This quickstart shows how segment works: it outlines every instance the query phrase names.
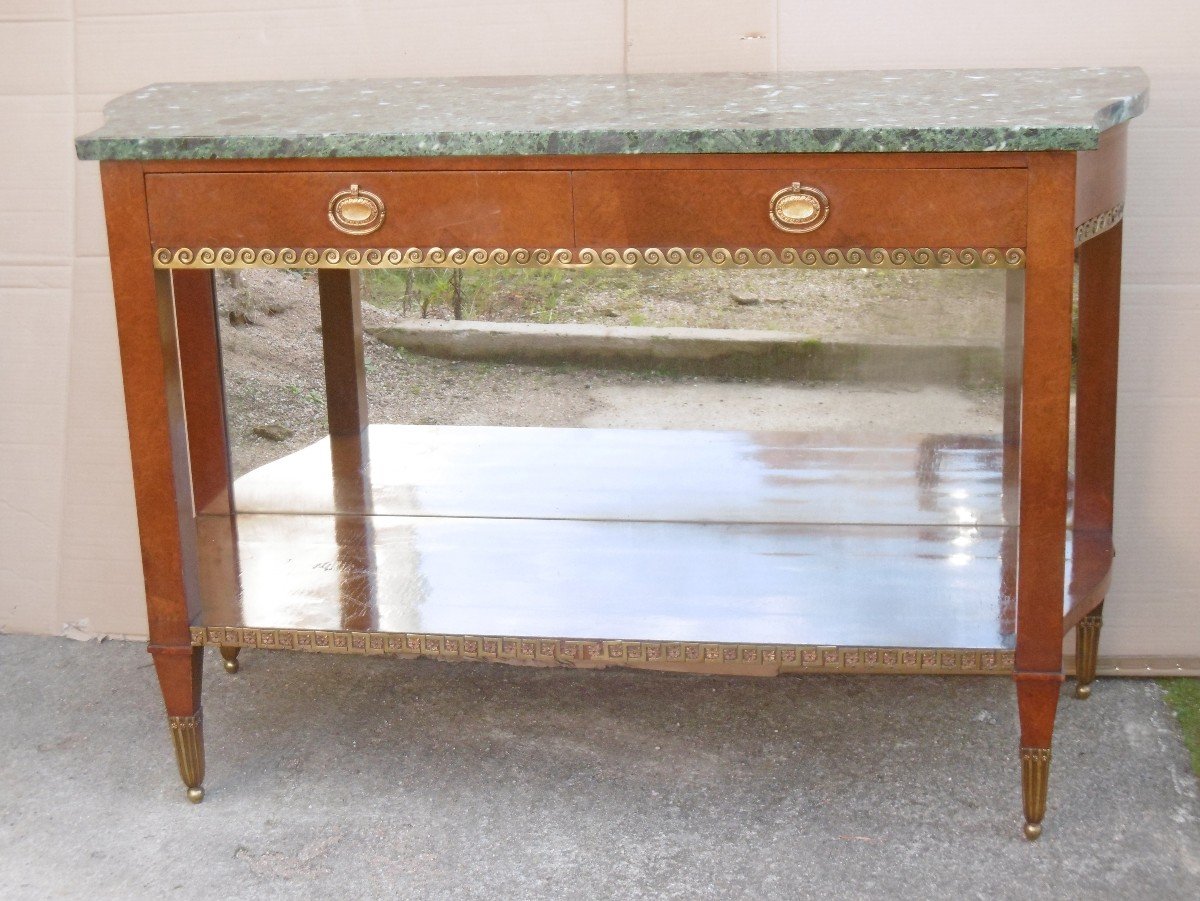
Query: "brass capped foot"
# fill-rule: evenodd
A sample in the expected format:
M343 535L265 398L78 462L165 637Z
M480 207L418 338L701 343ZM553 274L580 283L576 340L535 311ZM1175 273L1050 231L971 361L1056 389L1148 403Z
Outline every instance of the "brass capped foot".
M1080 699L1087 699L1091 693L1091 685L1095 678L1098 652L1099 637L1103 618L1099 612L1094 612L1084 617L1078 624L1076 630L1076 683L1075 696Z
M1045 812L1047 796L1049 767L1051 759L1051 748L1020 748L1020 754L1022 777L1023 805L1025 818L1024 835L1030 841L1036 840L1042 833L1042 822Z
M187 789L187 798L193 803L198 803L203 799L204 759L202 719L201 711L197 711L196 716L168 717L170 729L175 750L179 773Z
M223 665L226 672L233 675L239 671L240 666L237 658L241 647L221 645L220 652L223 659Z

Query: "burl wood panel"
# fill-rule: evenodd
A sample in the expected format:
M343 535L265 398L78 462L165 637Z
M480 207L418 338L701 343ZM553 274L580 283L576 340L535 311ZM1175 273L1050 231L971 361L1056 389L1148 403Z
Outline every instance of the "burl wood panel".
M1108 588L1113 551L1112 536L1114 501L1115 449L1122 240L1123 228L1120 223L1079 247L1079 290L1074 519L1077 535L1098 548L1087 558L1103 569L1104 580L1096 580L1097 573L1086 568L1082 559L1076 561L1071 570L1072 584L1096 583L1096 589L1088 594L1073 593L1074 602L1064 621L1070 626L1101 606Z
M155 247L497 247L563 247L572 245L570 178L566 172L347 172L306 172L183 174L156 174L145 177L151 237ZM334 227L328 216L329 199L352 184L383 199L387 215L381 229L369 235L348 235Z
M681 247L954 247L969 246L1024 247L1027 176L1022 169L898 169L814 168L800 162L793 167L764 170L579 171L574 174L576 239L581 247ZM815 231L804 234L786 233L772 225L768 215L771 196L794 182L818 188L829 197L829 218Z
M1115 449L1122 240L1123 227L1119 224L1087 242L1079 248L1079 305L1077 374L1075 520L1076 528L1111 532L1113 523L1113 500L1115 469Z
M1120 125L1101 134L1099 148L1094 151L1076 153L1075 221L1076 225L1113 208L1124 200L1126 180L1126 125Z

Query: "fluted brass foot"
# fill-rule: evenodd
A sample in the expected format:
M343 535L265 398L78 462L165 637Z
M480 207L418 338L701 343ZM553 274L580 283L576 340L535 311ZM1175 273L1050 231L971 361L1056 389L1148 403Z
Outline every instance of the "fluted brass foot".
M1091 684L1095 678L1099 639L1102 622L1101 613L1090 613L1078 623L1076 631L1076 685L1075 694L1078 699L1085 699L1091 696Z
M228 674L234 674L238 672L240 667L237 658L241 647L220 645L220 652L224 662L224 668Z
M1023 804L1025 820L1024 833L1028 840L1036 840L1042 833L1042 822L1045 813L1051 752L1050 748L1020 748L1022 776Z
M188 790L187 797L192 803L198 803L203 799L204 759L202 719L201 711L194 716L170 717L168 719L180 775Z

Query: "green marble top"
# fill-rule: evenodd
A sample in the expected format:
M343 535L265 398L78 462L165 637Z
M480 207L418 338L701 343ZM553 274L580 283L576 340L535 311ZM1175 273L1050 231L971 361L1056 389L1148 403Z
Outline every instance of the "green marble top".
M1149 81L1139 68L871 71L799 73L703 74L156 84L116 99L105 107L105 126L75 141L81 159L194 159L672 153L861 152L1084 150L1097 147L1099 133L1145 111Z

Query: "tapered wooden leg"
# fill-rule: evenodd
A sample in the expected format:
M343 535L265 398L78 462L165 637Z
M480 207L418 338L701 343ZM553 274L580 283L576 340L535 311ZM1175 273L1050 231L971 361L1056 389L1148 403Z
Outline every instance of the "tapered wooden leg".
M1024 296L1022 373L1021 377L1016 645L1014 663L1021 732L1021 755L1026 838L1036 839L1041 833L1054 722L1060 686L1063 679L1062 655L1071 367L1071 325L1074 248L1075 159L1069 154L1049 152L1029 154L1029 211Z
M1076 668L1076 681L1075 696L1080 699L1086 699L1090 696L1096 673L1099 640L1102 623L1102 603L1079 622L1076 628L1076 648L1075 652Z
M200 616L197 544L186 425L183 410L174 290L169 272L154 270L143 174L140 162L102 162L101 167L116 315L148 617L149 644L160 683L182 777L193 802L202 799L203 757L200 719L201 653L192 646L190 627Z
M224 668L227 673L234 674L239 671L238 655L241 647L221 645L220 650Z
M188 648L155 648L151 649L167 712L168 722L180 775L186 787L188 800L198 804L204 797L203 786L205 766L203 740L201 694L203 651L200 647Z
M1018 676L1016 685L1021 726L1020 757L1025 837L1032 841L1040 837L1046 807L1053 729L1059 694L1061 679L1054 677L1043 678Z

